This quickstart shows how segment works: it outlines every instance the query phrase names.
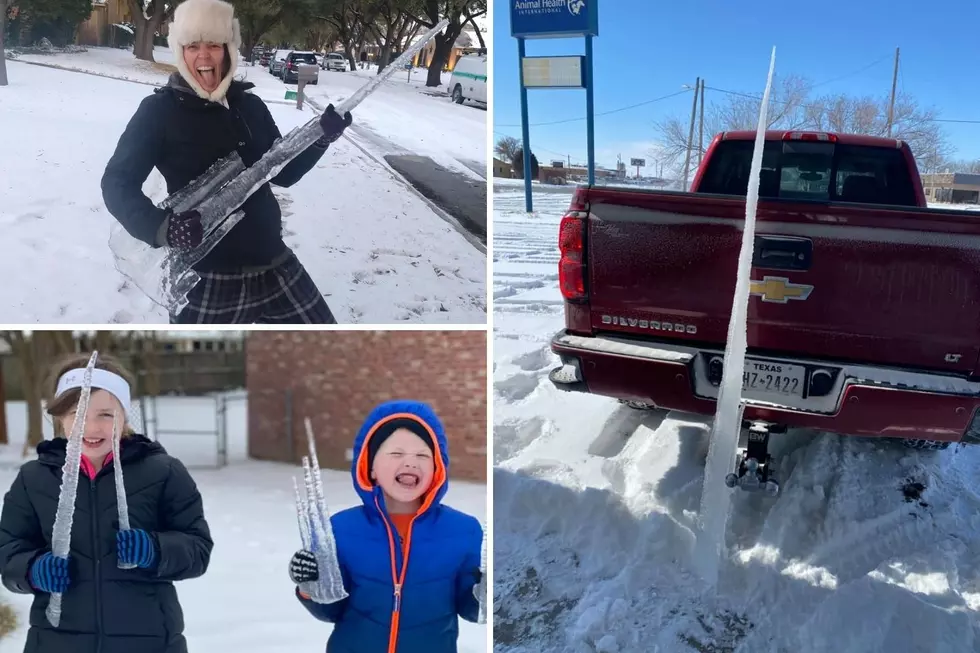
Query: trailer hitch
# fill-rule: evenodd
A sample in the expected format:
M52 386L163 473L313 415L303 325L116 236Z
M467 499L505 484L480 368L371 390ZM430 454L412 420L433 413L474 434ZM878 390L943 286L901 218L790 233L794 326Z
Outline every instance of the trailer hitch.
M747 491L763 491L773 496L778 495L780 488L768 449L769 437L772 432L785 432L785 427L759 421L748 423L747 434L747 447L739 447L735 462L735 472L727 475L725 479L726 486L730 488L737 488Z

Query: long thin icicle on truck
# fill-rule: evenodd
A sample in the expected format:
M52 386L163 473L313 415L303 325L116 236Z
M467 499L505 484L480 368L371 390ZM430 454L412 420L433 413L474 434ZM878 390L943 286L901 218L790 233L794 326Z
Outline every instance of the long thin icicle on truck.
M745 216L733 303L723 363L723 375L712 426L704 480L695 553L695 560L705 581L711 586L716 585L725 539L731 492L724 482L737 452L742 420L743 406L741 397L747 344L747 316L756 219L768 106L775 63L775 46L772 51L767 82L761 105L749 176Z
M66 458L62 471L62 479L52 534L51 549L54 556L64 559L68 558L81 462L82 448L82 440L91 393L93 372L99 352L93 352L85 369L81 393L66 448ZM45 614L50 624L56 628L60 625L62 593L52 593Z
M117 270L131 280L153 301L175 314L187 305L187 295L201 279L193 269L244 216L238 208L255 192L276 175L292 160L323 135L317 116L277 141L262 158L246 169L237 153L219 161L200 177L161 203L160 208L171 208L175 213L195 209L201 213L205 237L198 247L185 251L166 247L154 248L134 238L117 222L112 227L109 242ZM446 18L425 34L377 76L335 108L340 115L352 110L376 90L392 75L403 68L424 45L450 24Z

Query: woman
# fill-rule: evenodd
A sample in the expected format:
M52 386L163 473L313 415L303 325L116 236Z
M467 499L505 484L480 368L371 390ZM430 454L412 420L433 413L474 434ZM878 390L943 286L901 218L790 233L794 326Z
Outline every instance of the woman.
M51 543L67 443L65 434L71 432L89 355L73 357L56 368L47 412L53 417L56 437L37 446L38 459L25 463L5 496L0 517L0 577L9 591L34 595L25 653L186 653L182 612L173 582L202 576L207 570L213 545L199 492L183 464L167 454L163 447L123 425L119 461L112 458L112 443L115 415L124 420L130 400L129 374L112 358L100 356L93 373L92 390L84 427L80 470L68 561L52 556ZM131 530L119 531L113 467L122 464ZM61 619L58 628L52 627L44 614L52 593L63 593Z
M200 213L189 211L175 215L156 207L141 189L154 166L163 176L172 195L236 150L247 167L259 160L281 135L265 103L248 91L255 85L234 80L242 36L231 4L218 0L188 0L177 6L168 36L178 71L172 74L167 85L145 98L123 133L101 179L106 208L132 236L154 247L193 248L200 244L204 236ZM283 243L281 210L268 182L241 205L245 217L194 268L202 279L188 295L188 304L179 314L170 316L171 323L337 323L318 288L291 250ZM291 161L269 182L281 187L292 186L317 164L331 142L336 141L353 120L349 112L342 118L330 104L319 120L324 136Z

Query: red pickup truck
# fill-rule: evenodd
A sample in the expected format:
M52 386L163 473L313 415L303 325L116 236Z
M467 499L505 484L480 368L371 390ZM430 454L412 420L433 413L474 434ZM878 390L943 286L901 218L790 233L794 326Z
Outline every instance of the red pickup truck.
M768 435L793 427L807 427L846 435L897 438L914 447L945 448L952 442L980 442L980 213L927 208L918 170L908 144L892 139L821 133L769 131L765 138L747 324L749 346L743 383L743 427L760 463L767 455ZM563 362L548 377L558 388L612 397L637 408L657 407L713 416L719 388L736 275L755 132L727 132L714 137L689 193L580 186L560 227L559 284L564 298L565 328L555 335L550 346Z

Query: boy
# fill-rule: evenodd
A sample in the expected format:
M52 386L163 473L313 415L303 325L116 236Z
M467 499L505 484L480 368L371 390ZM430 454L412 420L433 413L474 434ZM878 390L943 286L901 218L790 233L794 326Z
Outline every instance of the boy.
M391 401L376 407L363 424L354 442L353 482L364 505L341 511L331 518L341 572L348 597L334 604L317 604L296 589L297 598L315 618L336 624L327 643L327 653L457 653L458 617L477 623L480 606L472 591L480 579L480 561L483 532L478 520L440 503L448 488L449 453L443 426L429 405L413 401ZM299 550L290 561L289 576L297 584L318 579L319 573L313 553Z

